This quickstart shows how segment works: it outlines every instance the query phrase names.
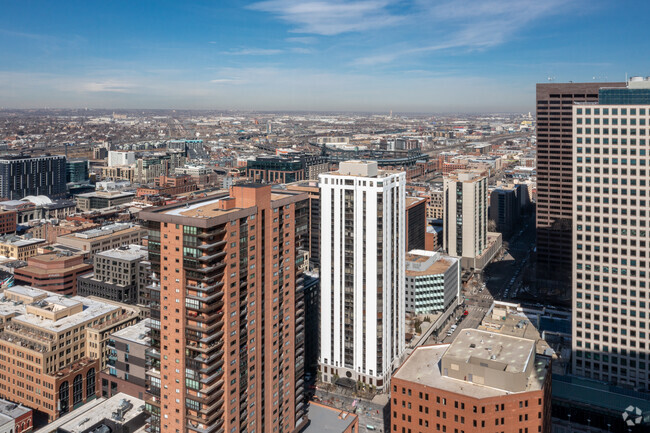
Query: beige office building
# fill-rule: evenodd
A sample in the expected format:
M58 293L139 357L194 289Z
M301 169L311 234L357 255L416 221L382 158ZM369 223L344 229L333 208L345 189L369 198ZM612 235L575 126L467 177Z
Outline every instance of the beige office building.
M648 148L650 116L650 82L642 80L636 84L632 81L627 89L601 89L599 105L591 104L573 105L574 166L573 181L573 353L573 373L643 390L650 389L650 364L648 359L650 318L649 260L648 233L650 223L648 201L650 179L648 175ZM627 105L630 101L648 101L648 105Z
M487 176L484 171L476 170L457 170L444 178L444 223L443 246L449 255L464 258L463 267L466 268L465 263L471 262L483 253L488 246L487 235L488 203L487 182Z

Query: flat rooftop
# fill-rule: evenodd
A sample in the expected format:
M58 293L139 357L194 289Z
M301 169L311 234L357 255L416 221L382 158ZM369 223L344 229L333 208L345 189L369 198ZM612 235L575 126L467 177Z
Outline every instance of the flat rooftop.
M122 329L112 334L113 336L139 344L144 345L148 345L151 339L148 337L150 320L151 319L147 318L135 324Z
M126 197L132 197L136 194L132 192L110 191L96 191L87 193L78 194L74 197L89 198L97 197L104 198L110 198L110 199Z
M120 311L120 307L112 304L91 299L81 296L76 296L69 298L62 296L54 295L50 292L25 286L16 286L5 290L5 293L13 293L35 297L47 295L43 300L55 310L75 306L73 305L83 304L83 311L57 320L48 319L26 312L26 305L7 300L0 300L0 315L4 316L13 314L12 322L18 323L30 327L35 327L58 333L77 326L82 323L93 321L96 318L115 311L116 312Z
M422 385L447 391L459 394L470 395L476 398L487 398L507 395L506 391L459 380L442 375L440 364L442 358L450 345L445 345L423 346L417 348L392 377L417 383Z
M458 261L456 258L444 256L438 253L417 250L413 250L405 255L406 266L406 276L411 277L442 274L447 271L452 265ZM428 261L430 264L427 266Z
M121 423L126 424L144 411L144 401L123 393L119 393L108 399L102 398L97 399L85 404L44 427L41 431L46 432L50 432L62 430L72 433L80 433L85 431L90 427L101 422L105 419L111 419L112 413L118 410L124 401L133 406L124 413Z
M120 247L116 249L106 251L97 253L96 256L100 256L103 257L129 261L142 259L148 257L148 251L145 246L137 245L127 245L129 246Z
M9 400L0 399L0 414L14 419L27 413L31 411L32 409L13 402L7 401Z
M46 240L37 238L27 239L19 238L15 236L10 236L8 237L4 237L0 238L0 244L4 244L9 245L20 247L33 245L42 243Z
M197 217L211 217L225 214L233 210L223 210L218 208L218 204L224 197L214 199L200 202L185 206L172 209L164 213L168 215L176 216Z
M338 409L310 402L309 409L309 416L310 423L301 433L342 433L358 418L357 415Z
M443 345L422 346L417 348L392 377L475 398L489 398L521 392L537 391L541 389L547 377L550 359L546 357L531 355L535 345L535 341L477 330L463 330L451 344ZM533 362L530 372L525 381L525 387L520 391L509 390L459 379L443 374L441 367L443 356L445 361L460 364L471 364L481 360L505 366L503 370L495 370L514 374L526 371L528 362ZM507 382L503 382L504 388L508 387Z
M140 226L129 223L116 223L89 230L62 235L61 237L65 237L87 239L103 239L114 234L114 233L131 231L136 230L141 230Z
M457 359L462 359L469 363L470 358L507 364L506 372L519 373L525 371L531 354L535 348L535 341L502 334L479 330L462 330L458 335L449 348L446 355Z

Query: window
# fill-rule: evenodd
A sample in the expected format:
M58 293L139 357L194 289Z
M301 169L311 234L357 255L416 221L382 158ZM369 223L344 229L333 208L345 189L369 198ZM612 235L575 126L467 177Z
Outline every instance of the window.
M90 399L88 398L95 396L95 383L96 385L95 369L91 368L88 372L86 376L86 399Z
M73 407L83 402L83 378L81 373L74 378L73 385Z
M61 384L59 390L60 409L59 414L61 415L67 413L69 409L69 386L67 381Z

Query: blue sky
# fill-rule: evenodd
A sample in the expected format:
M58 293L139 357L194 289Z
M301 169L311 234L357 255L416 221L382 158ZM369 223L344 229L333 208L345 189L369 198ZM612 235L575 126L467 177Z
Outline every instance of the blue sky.
M385 0L147 1L4 1L0 2L0 107L187 108L261 110L353 110L381 112L456 112L533 111L535 84L553 77L557 81L623 80L626 75L650 75L650 58L647 53L649 3L640 1L568 0Z

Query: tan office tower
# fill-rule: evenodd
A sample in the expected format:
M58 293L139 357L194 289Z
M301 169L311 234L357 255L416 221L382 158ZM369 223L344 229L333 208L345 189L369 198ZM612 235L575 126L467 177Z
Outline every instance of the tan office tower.
M600 89L600 104L573 106L574 168L573 182L574 212L573 231L574 260L573 277L573 373L643 390L650 389L649 329L650 275L648 268L650 253L648 234L650 227L649 208L650 178L648 174L650 163L648 146L650 138L650 81L638 80L630 82L628 89Z
M151 266L154 273L151 314L152 330L151 373L148 377L146 404L151 416L151 431L166 433L190 432L203 433L238 432L296 432L306 423L306 412L303 390L304 354L304 308L302 279L299 270L304 255L298 251L307 230L307 194L272 189L269 185L232 186L229 198L208 198L147 210L140 213L147 227Z
M571 245L573 148L572 139L572 105L577 102L598 102L598 89L602 87L623 87L626 83L544 83L537 85L536 91L537 111L537 196L536 211L538 284L540 288L557 293L557 289L568 299L571 284Z
M480 170L457 170L444 178L444 214L443 247L449 255L463 258L463 268L469 267L465 263L472 263L474 259L482 254L487 247L487 217L488 213L487 190L487 173Z

